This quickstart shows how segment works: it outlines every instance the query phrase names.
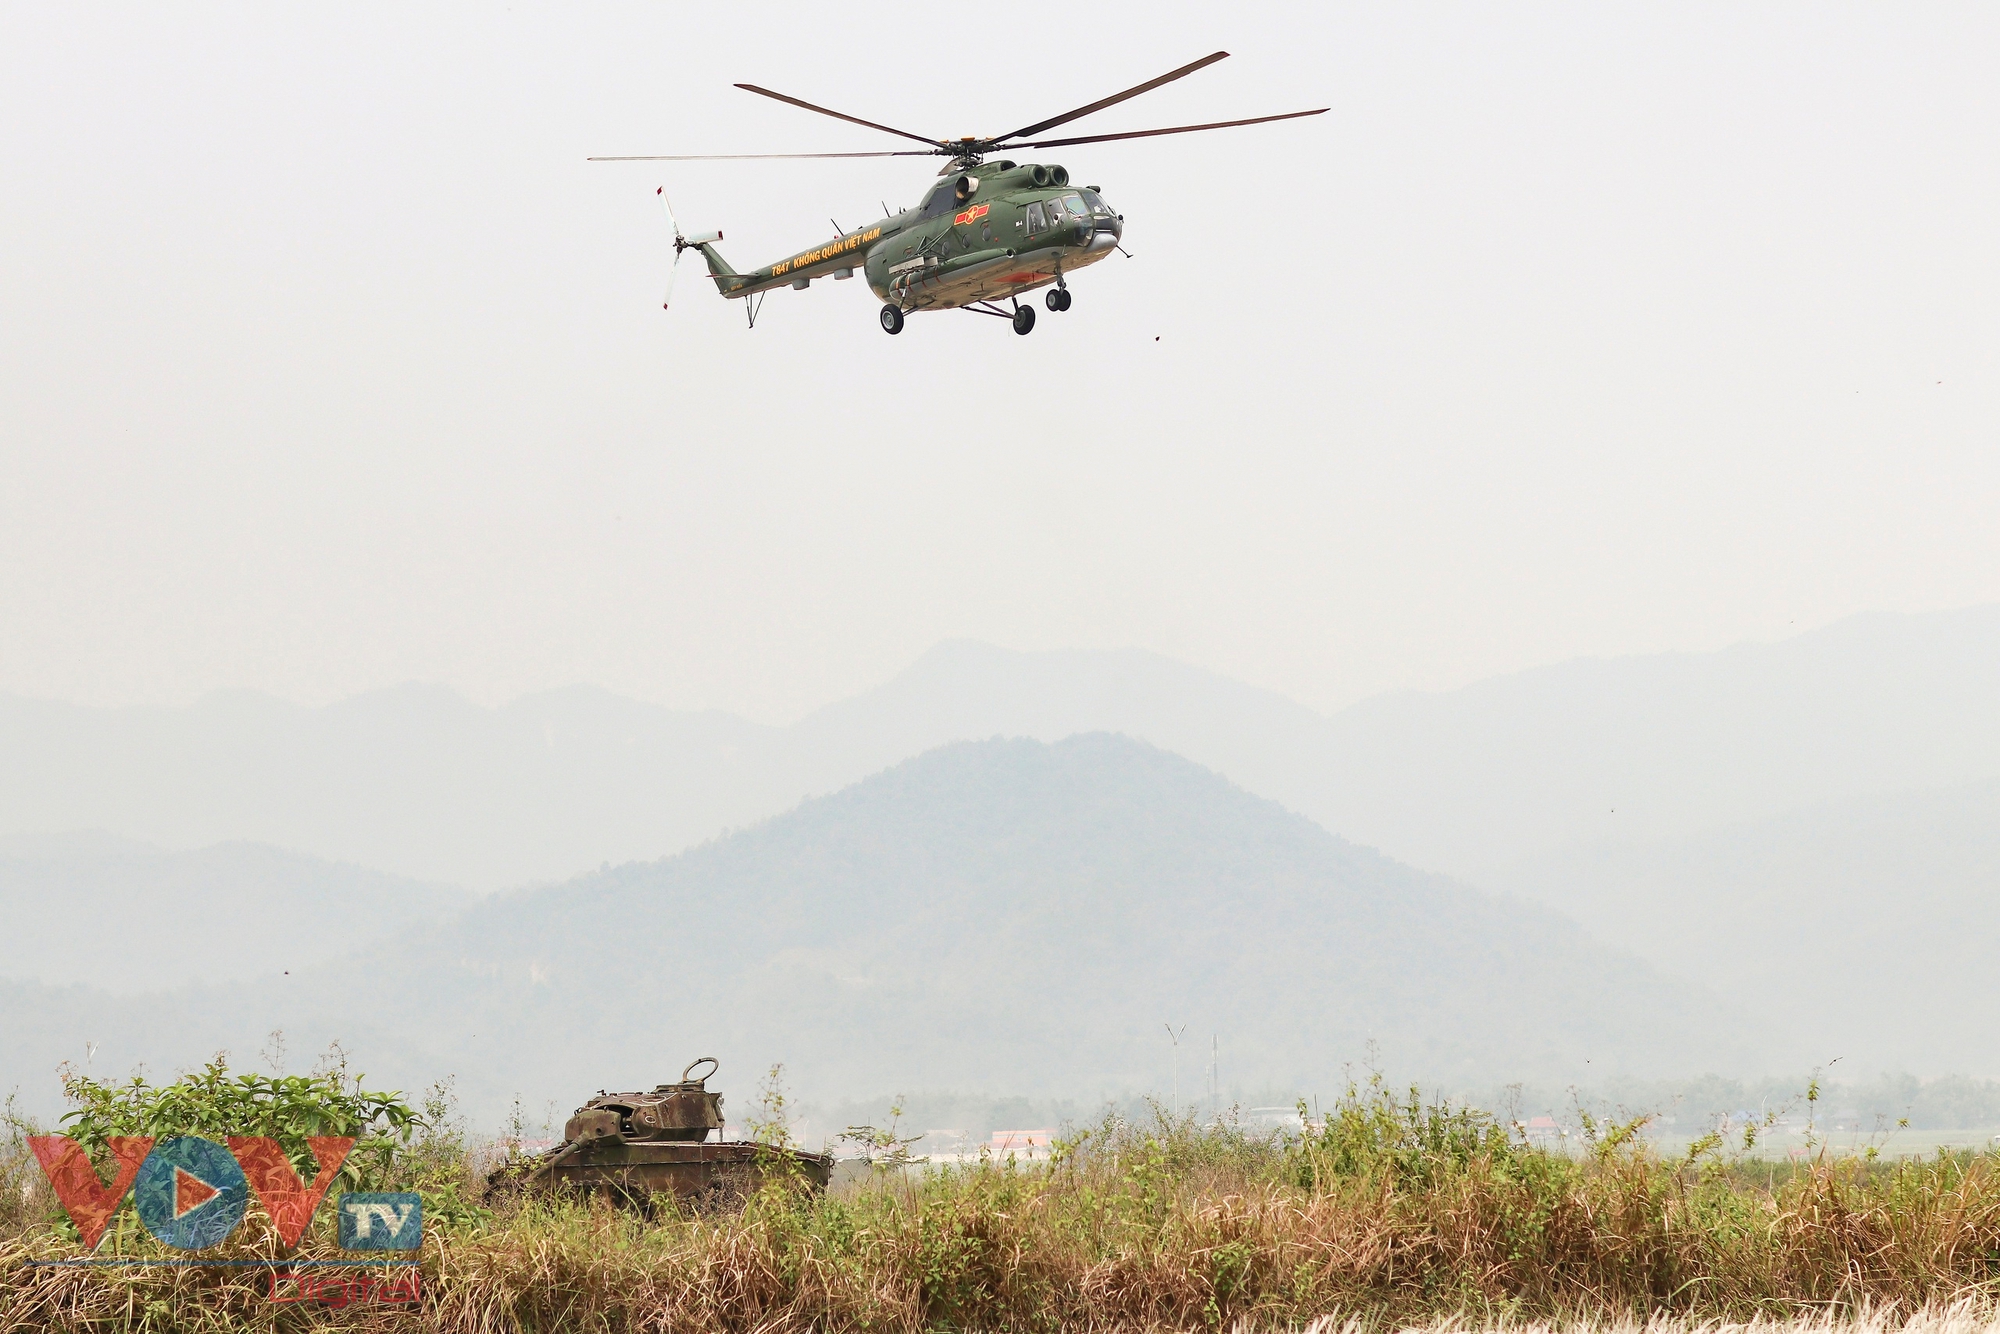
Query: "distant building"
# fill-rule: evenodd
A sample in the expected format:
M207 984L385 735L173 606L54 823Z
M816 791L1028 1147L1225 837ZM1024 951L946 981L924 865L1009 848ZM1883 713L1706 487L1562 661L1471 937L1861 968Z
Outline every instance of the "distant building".
M1053 1147L1056 1131L1052 1128L1027 1130L996 1130L992 1132L986 1146L986 1151L996 1158L1012 1155L1018 1160L1035 1160L1049 1157Z
M1297 1106L1252 1107L1243 1115L1241 1124L1247 1132L1267 1135L1280 1132L1296 1136L1306 1133L1308 1128Z

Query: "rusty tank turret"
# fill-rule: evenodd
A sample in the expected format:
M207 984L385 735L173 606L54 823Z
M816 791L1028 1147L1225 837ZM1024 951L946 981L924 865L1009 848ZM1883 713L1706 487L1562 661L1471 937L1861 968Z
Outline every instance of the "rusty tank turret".
M600 1093L586 1102L565 1124L563 1142L547 1153L503 1165L489 1178L489 1189L570 1190L646 1207L662 1196L699 1207L724 1207L753 1192L774 1174L785 1173L814 1191L826 1187L832 1168L831 1157L757 1143L723 1141L722 1095L707 1090L705 1081L720 1068L714 1057L703 1057L686 1068L678 1082L659 1085L649 1092ZM699 1079L690 1076L703 1065L710 1067Z

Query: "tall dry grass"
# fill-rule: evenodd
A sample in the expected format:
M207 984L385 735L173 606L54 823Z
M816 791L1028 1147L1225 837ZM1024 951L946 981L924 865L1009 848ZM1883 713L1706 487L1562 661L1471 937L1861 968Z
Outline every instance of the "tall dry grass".
M272 1308L258 1279L216 1271L101 1271L30 1267L25 1261L74 1253L46 1226L26 1226L0 1247L0 1329L427 1329L446 1331L831 1331L1190 1329L1341 1328L1550 1323L1635 1328L1650 1321L1892 1320L1892 1312L1920 1312L1940 1334L1987 1321L1985 1301L2000 1294L2000 1162L1965 1156L1891 1165L1819 1159L1766 1186L1714 1156L1662 1162L1625 1126L1602 1131L1580 1156L1527 1147L1485 1117L1361 1090L1300 1141L1279 1144L1167 1117L1145 1127L1109 1122L1078 1137L1050 1167L993 1162L946 1171L888 1173L820 1199L773 1187L734 1215L643 1219L599 1206L540 1200L435 1232L424 1247L422 1312ZM324 1237L307 1254L337 1256Z

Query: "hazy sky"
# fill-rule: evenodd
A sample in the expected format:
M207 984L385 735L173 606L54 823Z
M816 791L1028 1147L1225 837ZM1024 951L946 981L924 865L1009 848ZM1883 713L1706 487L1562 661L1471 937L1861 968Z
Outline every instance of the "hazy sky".
M1389 687L1441 687L1550 659L1771 638L1865 608L1928 609L1999 599L2000 11L1989 5L1069 5L1024 28L1013 10L749 5L84 6L0 4L0 689L97 702L178 701L227 685L317 702L410 678L450 683L485 701L581 680L668 704L721 706L775 721L875 682L942 637L974 636L1021 648L1143 646L1278 689L1325 709ZM1125 211L1129 249L1077 278L1075 307L1019 339L997 319L933 314L886 338L862 282L774 294L756 331L688 269L673 313L658 308L669 249L653 190L665 183L689 228L719 227L739 268L764 263L917 198L933 170L919 161L586 165L588 154L885 149L895 141L735 91L744 80L934 135L997 132L1113 92L1220 47L1233 59L1077 127L1108 131L1332 105L1332 115L1287 125L1046 152Z

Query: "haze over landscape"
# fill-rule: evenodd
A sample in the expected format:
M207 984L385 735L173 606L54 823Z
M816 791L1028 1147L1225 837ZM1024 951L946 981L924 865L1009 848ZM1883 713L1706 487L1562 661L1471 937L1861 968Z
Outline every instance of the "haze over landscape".
M0 904L15 927L0 962L14 980L0 1062L17 1085L85 1048L109 1063L254 1050L273 1026L307 1048L338 1038L403 1083L448 1069L473 1106L673 1064L690 1040L750 1071L780 1061L817 1097L859 1098L899 1086L1085 1099L1158 1086L1167 1044L1150 1036L1164 1014L1209 1030L1240 1087L1319 1090L1373 1049L1398 1072L1453 1087L1809 1069L2000 1076L1981 1009L1928 978L1940 965L1970 978L2000 935L2000 780L1984 759L2000 751L2000 606L1921 616L1867 616L1773 645L1558 665L1445 693L1384 696L1333 715L1144 652L1023 654L965 641L941 645L884 685L781 729L570 690L485 709L440 688L390 690L314 711L239 692L182 709L104 709L0 699L8 828L0 828ZM354 1013L353 995L396 996L391 1016Z
M84 5L0 3L0 1331L585 1330L606 1334L1276 1334L2000 1334L2000 245L2000 6L1791 0L1103 3L1044 11L746 3Z
M883 73L882 35L783 5L639 8L0 10L0 1089L53 1113L58 1063L170 1073L225 1047L247 1064L279 1028L298 1059L338 1038L373 1075L413 1089L449 1075L481 1123L724 1057L736 1099L773 1063L820 1104L929 1090L1089 1107L1170 1087L1169 1021L1207 1036L1232 1097L1324 1093L1361 1059L1447 1090L1842 1073L2000 1080L1988 960L2000 938L2000 346L1997 145L2000 20L1978 8L1415 6L1164 6L1069 13L1057 49ZM1050 151L1124 211L1130 251L1076 277L1077 306L1018 339L996 322L926 314L886 339L858 282L777 294L755 329L685 272L671 314L658 309L669 249L654 190L747 268L909 199L933 179L924 161L586 164L589 153L844 151L888 144L729 87L745 79L927 133L991 132L1132 84L1222 46L1232 57L1085 128L1119 129L1331 105L1310 122Z

